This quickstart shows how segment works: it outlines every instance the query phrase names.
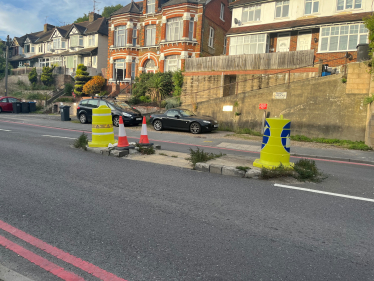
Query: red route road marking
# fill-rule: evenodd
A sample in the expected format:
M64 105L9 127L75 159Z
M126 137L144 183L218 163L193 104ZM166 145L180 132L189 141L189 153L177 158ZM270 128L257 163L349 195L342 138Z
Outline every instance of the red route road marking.
M249 153L260 154L260 152L243 150L232 149L226 148L207 146L202 145L190 144L175 142L158 140L150 139L150 141L155 141L165 143L177 144L189 146L193 146L209 148L223 150L225 150L243 152ZM374 167L374 165L364 163L360 163L343 161L335 160L323 159L315 157L308 157L292 156L291 154L291 158L305 159L309 159L316 160L324 162L329 162L342 164L346 164L364 166ZM91 132L82 130L78 130L61 128L38 125L27 123L23 123L10 121L6 121L0 120L0 122L10 123L14 123L16 124L33 126L47 128L59 130L71 131L76 132L84 132L88 134L91 134ZM136 137L127 137L133 139L139 139Z
M2 236L0 236L0 244L6 248L14 252L33 263L53 274L62 279L68 281L84 281L83 278L71 272L67 271L63 268L49 261L18 245L9 240Z
M0 229L1 229L9 233L50 254L76 267L85 271L102 280L107 281L127 281L115 275L104 270L92 264L63 251L46 243L41 240L30 235L0 220ZM85 280L83 279L64 279L67 280Z

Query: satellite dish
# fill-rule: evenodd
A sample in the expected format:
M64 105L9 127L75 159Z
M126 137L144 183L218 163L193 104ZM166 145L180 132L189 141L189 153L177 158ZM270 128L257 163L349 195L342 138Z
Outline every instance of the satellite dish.
M235 25L236 24L240 23L239 22L239 21L236 17L234 20Z

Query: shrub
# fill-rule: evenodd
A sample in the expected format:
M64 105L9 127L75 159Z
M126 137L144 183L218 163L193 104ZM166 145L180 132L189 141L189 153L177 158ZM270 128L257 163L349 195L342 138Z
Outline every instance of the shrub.
M326 176L320 172L316 165L315 161L307 159L301 159L295 163L294 168L295 172L297 173L296 178L301 181L305 181L320 182L324 179L328 177Z
M35 93L31 93L26 96L27 101L28 100L45 100L50 98L51 97L47 94Z
M96 94L100 93L100 92L102 88L105 84L105 79L101 76L94 76L93 78L86 83L83 87L83 93L87 94L88 95L93 96Z
M84 133L82 133L79 138L75 140L74 144L73 144L75 148L81 148L85 150L87 150L88 140L88 138L86 134Z
M224 156L225 154L220 153L220 154L209 153L205 152L204 152L203 148L201 151L197 146L197 150L193 150L192 148L188 149L190 150L190 157L186 159L191 162L194 170L195 168L196 163L202 162L206 162L210 160Z
M174 82L174 87L173 96L178 97L180 97L181 96L183 83L184 78L181 70L174 72L172 78L173 84Z
M34 85L36 84L38 79L37 80L37 75L36 68L33 68L31 72L29 73L28 77L31 84Z
M246 172L252 168L245 166L236 166L236 169Z
M293 177L295 173L293 169L291 168L285 167L281 162L279 166L272 169L268 169L263 167L261 170L260 178L264 179L268 179L284 177Z
M47 86L51 86L52 85L54 81L53 76L53 71L54 67L50 68L51 67L43 67L41 78L42 83Z
M54 102L73 102L74 100L74 98L72 97L61 97L55 100L57 101Z
M138 143L137 142L136 147L140 148L139 149L139 152L144 155L148 155L155 154L155 150L153 146L152 145L150 146L144 146Z
M71 83L67 83L66 85L65 83L64 90L65 95L71 95L74 89L74 87Z
M151 100L150 96L142 96L139 98L140 102L145 103L150 103L151 101Z
M75 79L74 93L79 96L83 94L83 87L91 78L88 72L86 72L87 68L87 67L82 64L79 64L77 68Z
M374 94L373 96L365 97L363 103L365 105L371 104L374 100Z
M181 104L180 100L178 99L180 98L170 98L172 99L167 99L166 102L165 109L175 108L180 106Z

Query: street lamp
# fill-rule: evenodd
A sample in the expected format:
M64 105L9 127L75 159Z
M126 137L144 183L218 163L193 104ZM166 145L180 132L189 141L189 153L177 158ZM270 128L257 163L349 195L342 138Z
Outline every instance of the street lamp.
M6 45L6 52L5 57L6 55L6 60L5 77L5 96L7 96L8 80L8 65L9 49L9 44L10 42L9 35L7 36Z

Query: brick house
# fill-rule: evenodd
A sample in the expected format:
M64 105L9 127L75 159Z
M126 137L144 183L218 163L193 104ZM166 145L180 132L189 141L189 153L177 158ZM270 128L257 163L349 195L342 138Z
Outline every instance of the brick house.
M60 66L65 66L66 72L71 74L75 73L78 64L83 64L89 68L90 75L96 75L100 73L106 68L108 49L108 30L107 19L95 13L90 13L88 21L56 27L45 23L43 31L33 33L14 38L11 45L11 55L10 62L14 68L26 66L39 67L55 65Z
M228 0L145 0L140 2L132 2L111 15L109 22L109 26L107 75L108 81L116 90L126 88L134 78L143 72L172 71L183 69L185 61L188 57L217 56L225 53L225 35L230 28L231 20L231 12L228 7Z
M361 43L368 43L368 32L363 23L363 18L372 15L372 0L332 0L328 1L316 0L281 0L277 1L271 0L238 0L229 4L232 14L232 25L227 35L228 39L228 55L250 54L293 51L315 49L315 62L322 60L327 61L330 66L342 65L345 61L344 57L348 51L353 62L357 57L357 45Z

